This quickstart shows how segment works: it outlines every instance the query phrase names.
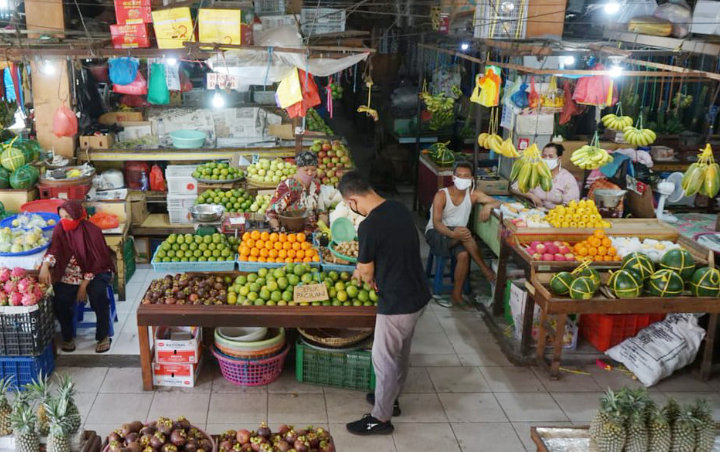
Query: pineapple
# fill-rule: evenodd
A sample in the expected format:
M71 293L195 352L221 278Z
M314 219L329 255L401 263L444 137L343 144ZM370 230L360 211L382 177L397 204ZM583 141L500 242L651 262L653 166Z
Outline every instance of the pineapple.
M626 438L625 452L644 452L648 450L648 433L646 425L646 412L649 399L646 390L643 388L635 390L621 390L623 393L623 408L628 414L626 426Z
M692 408L692 414L696 421L695 429L696 447L695 452L711 452L713 449L716 433L716 427L708 404L706 400L698 400Z
M24 397L20 397L13 410L11 417L15 441L15 450L18 452L39 452L39 439L36 430L36 417L32 409Z
M676 400L672 398L669 398L663 410L663 412L667 420L668 424L672 427L680 412L680 406Z
M47 452L70 452L70 445L68 437L69 421L67 415L68 399L60 395L50 399L46 403L44 407L48 417L50 425L49 435L47 441Z
M13 379L12 377L7 377L0 379L0 436L4 436L12 434L12 429L10 419L10 417L12 410L7 398L7 394L11 386Z
M80 414L74 400L75 388L75 384L69 376L64 375L59 377L60 379L59 386L60 384L60 396L67 399L67 411L66 415L68 419L68 434L76 434L80 428L82 423Z
M593 419L590 428L590 434L591 442L599 452L622 452L625 445L626 439L625 416L619 403L619 396L609 389L606 394L601 397L599 411Z
M672 441L671 452L694 452L696 447L695 432L696 426L700 423L692 416L692 410L688 407L683 407L680 411L672 426Z
M652 403L648 410L647 420L648 442L648 451L659 452L669 452L671 445L671 427L662 411L655 405Z
M33 379L31 383L25 385L26 390L32 395L36 403L36 414L37 420L36 424L39 436L47 436L49 432L49 424L47 415L45 411L45 405L50 395L50 388L47 376L43 376L41 372L36 379Z

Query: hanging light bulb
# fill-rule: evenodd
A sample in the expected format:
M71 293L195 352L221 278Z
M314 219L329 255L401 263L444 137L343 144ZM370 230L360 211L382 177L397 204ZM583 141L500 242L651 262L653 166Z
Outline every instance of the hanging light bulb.
M55 74L56 70L55 65L49 60L45 60L42 64L40 69L43 74L49 76L51 76Z
M170 57L166 59L166 61L167 65L172 66L173 66L177 65L178 61L177 58L171 57Z
M465 42L463 42L462 44L461 42L460 48L462 51L466 51L468 50L470 46L469 43Z
M622 75L623 71L623 67L617 64L613 64L610 68L608 72L609 76L613 78L616 78Z
M617 2L613 0L610 0L609 2L604 5L604 12L609 15L613 15L620 11L621 5Z
M212 106L215 108L223 108L225 105L225 98L219 93L217 92L213 94L212 101Z
M567 55L569 56L565 56L561 57L561 62L563 65L564 66L573 66L575 63L575 57L572 55Z

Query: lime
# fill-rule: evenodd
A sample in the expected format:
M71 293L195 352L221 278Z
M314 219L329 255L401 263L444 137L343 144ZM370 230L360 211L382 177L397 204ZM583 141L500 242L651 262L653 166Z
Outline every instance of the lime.
M296 265L298 266L295 266L293 271L296 276L301 276L306 273L305 269L300 265Z
M254 301L258 299L258 294L255 292L251 292L247 295L247 299L251 301Z
M227 297L227 302L229 305L233 305L236 304L237 300L237 297L235 293L229 293Z
M265 277L268 273L268 269L266 268L262 268L258 269L257 273L259 277Z
M162 258L166 256L166 252L161 249L157 251L156 255L158 258Z
M248 280L246 276L245 275L241 275L236 278L235 282L241 285L242 285L246 284Z
M238 291L239 295L243 296L247 296L250 292L250 287L248 286L242 286Z
M376 302L377 302L379 298L375 290L371 290L369 293L369 297L371 301Z
M340 281L339 281L335 283L335 288L339 291L344 291L346 286L344 282Z
M267 282L265 278L260 277L256 279L255 282L262 286L266 284L266 282Z
M348 293L343 290L338 290L337 295L336 295L338 300L342 302L345 302L348 298Z
M271 295L269 290L266 288L262 288L258 296L264 300L269 300Z
M271 297L270 297L273 302L277 302L281 300L282 298L282 292L276 290L271 293Z
M359 292L357 287L353 285L348 285L346 289L347 293L350 298L357 298Z
M353 301L353 306L361 306L364 304L358 300L354 300L356 301Z
M334 281L338 281L339 277L339 275L336 271L333 271L329 272L329 277Z
M278 286L279 289L284 290L288 287L289 283L287 278L283 277L279 277L276 282Z
M258 279L258 275L254 273L251 273L247 275L247 281L251 283L256 281Z
M287 302L293 300L293 292L288 290L287 290L282 293L282 299Z
M288 280L291 286L295 286L299 284L300 282L300 278L297 276L293 274L289 275L288 276Z
M261 289L262 285L256 282L250 284L249 289L251 292L258 293Z
M285 276L285 272L282 268L278 268L273 271L273 276L278 279Z
M360 290L357 296L357 299L362 302L368 302L369 300L369 293L367 290L363 289L364 290Z
M267 284L267 286L268 290L273 291L274 291L278 290L279 286L277 282L273 281L269 281Z
M308 284L312 282L313 281L313 277L311 273L306 273L302 275L301 280L304 284Z
M346 281L350 280L351 276L351 274L347 272L342 272L340 275L340 279L344 281Z
M332 287L328 289L328 294L330 298L332 298L336 297L338 291L333 287Z

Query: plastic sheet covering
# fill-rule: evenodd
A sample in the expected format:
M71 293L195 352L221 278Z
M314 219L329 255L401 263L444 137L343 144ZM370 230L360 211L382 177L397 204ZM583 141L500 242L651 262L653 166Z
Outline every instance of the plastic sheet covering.
M339 59L329 58L307 58L306 54L266 50L239 49L222 52L208 59L207 63L214 71L239 76L245 85L265 85L275 83L283 79L292 68L299 68L307 71L315 76L325 77L335 74L364 60L368 57L370 53L355 53ZM295 48L304 49L301 37L294 26L285 26L262 32L258 32L254 36L255 45L260 46Z

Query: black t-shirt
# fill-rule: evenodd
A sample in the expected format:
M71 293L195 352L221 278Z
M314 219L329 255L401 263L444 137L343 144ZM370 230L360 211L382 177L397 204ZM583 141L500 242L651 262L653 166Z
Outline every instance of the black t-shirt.
M411 214L407 208L399 202L387 200L370 212L369 216L359 225L359 246L358 263L375 263L375 278L379 293L378 313L387 315L416 313L429 302L431 296L421 261L418 234Z

